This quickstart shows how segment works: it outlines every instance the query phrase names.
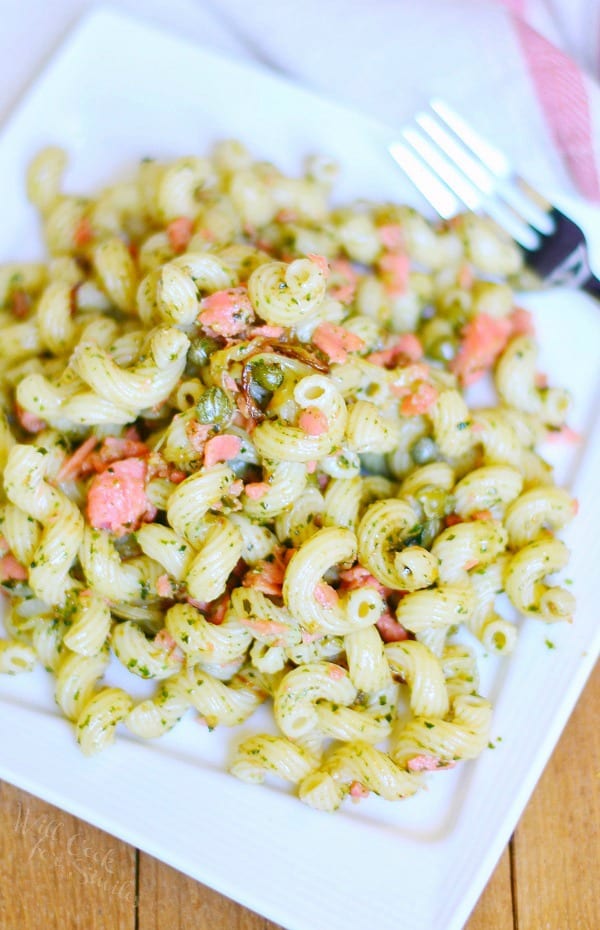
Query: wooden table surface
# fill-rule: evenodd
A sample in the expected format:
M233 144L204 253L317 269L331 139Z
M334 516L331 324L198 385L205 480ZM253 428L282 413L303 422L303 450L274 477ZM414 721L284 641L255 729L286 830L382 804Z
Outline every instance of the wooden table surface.
M277 930L277 926L118 840L5 783L0 783L0 930L176 930ZM597 667L506 850L467 924L465 930L600 930L600 739L597 721L600 698L600 667Z

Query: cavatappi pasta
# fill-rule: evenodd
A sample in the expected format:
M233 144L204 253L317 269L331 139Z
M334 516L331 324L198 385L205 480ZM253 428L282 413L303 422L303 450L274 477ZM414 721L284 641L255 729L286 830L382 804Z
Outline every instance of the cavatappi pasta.
M55 677L55 697L85 754L110 745L119 727L141 738L157 738L194 712L211 728L244 724L265 701L272 706L273 728L236 741L230 771L251 783L275 776L293 784L302 802L327 811L372 792L392 801L422 788L427 773L477 756L488 743L491 705L478 691L477 650L508 654L518 638L519 615L551 622L572 618L571 593L549 576L565 567L568 549L556 535L577 509L568 491L556 487L538 446L547 435L567 434L568 393L541 378L531 319L512 299L521 264L519 250L489 222L470 215L436 226L409 207L386 203L331 206L335 166L322 157L309 159L303 177L287 177L270 163L254 160L242 143L225 141L207 157L189 156L167 163L145 159L132 177L88 198L64 192L65 153L56 147L40 151L29 168L26 192L40 214L48 260L0 267L0 474L0 582L8 598L0 673L28 672L40 661ZM155 681L153 695L138 701L106 675L117 662L131 675ZM468 388L481 376L495 383L497 404L474 410ZM502 613L501 593L517 610Z

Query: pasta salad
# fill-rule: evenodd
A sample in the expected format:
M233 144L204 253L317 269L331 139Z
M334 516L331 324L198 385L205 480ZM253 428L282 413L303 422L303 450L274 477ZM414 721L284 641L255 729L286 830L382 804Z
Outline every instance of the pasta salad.
M478 640L489 653L508 654L514 648L521 616L553 622L572 618L574 597L550 577L567 564L568 548L556 534L577 511L574 499L556 484L538 446L549 436L568 438L569 395L538 372L534 324L513 296L522 274L520 251L491 221L469 214L435 225L411 207L390 203L333 204L336 166L324 157L310 157L300 178L284 175L271 163L256 160L240 142L223 140L207 157L188 156L167 163L145 158L132 176L86 198L64 192L65 152L53 146L40 151L28 169L27 191L41 218L48 260L0 266L0 347L3 411L0 421L0 582L8 600L0 672L25 673L40 663L54 674L56 700L86 755L107 748L119 726L146 740L159 737L194 712L211 728L244 725L260 704L270 703L275 728L236 740L229 769L252 783L273 775L294 784L301 801L328 812L372 792L391 801L422 789L428 773L477 756L488 744L492 705L478 690ZM111 661L156 684L153 696L140 701L103 680ZM470 387L481 379L494 385L494 402L473 407ZM501 594L515 612L500 609Z

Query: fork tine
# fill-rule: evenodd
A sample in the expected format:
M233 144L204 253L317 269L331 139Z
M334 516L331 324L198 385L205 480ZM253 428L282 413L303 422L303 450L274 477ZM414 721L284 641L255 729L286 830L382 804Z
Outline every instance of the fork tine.
M431 205L438 215L444 219L449 219L457 214L461 208L460 202L448 188L432 170L405 145L399 142L394 142L388 146L389 153L409 178L414 185Z
M465 145L462 140L454 139L448 132L444 126L439 123L428 113L421 113L416 118L422 130L429 135L453 164L454 174L459 170L471 189L475 189L474 201L478 199L478 205L502 226L525 249L537 249L540 245L539 236L514 208L512 204L504 202L499 190L498 181ZM449 176L445 176L446 183L460 196L459 192L453 184ZM474 210L472 203L464 200L465 205Z
M485 140L448 105L438 97L430 99L430 106L442 121L454 131L465 143L495 177L509 177L513 171L505 155Z
M469 210L476 211L481 207L482 199L477 189L464 174L456 168L454 164L442 155L439 150L432 145L427 138L416 130L407 128L403 132L403 137L421 157L439 176Z
M539 238L534 230L525 223L500 201L488 196L476 187L463 164L456 164L457 159L463 161L460 151L454 161L440 146L438 142L411 128L407 128L402 133L404 141L402 162L392 150L393 157L399 162L412 180L434 207L438 213L447 219L466 207L473 212L486 212L518 242L526 249L534 249L539 247ZM439 187L440 182L456 196L452 204L452 213L442 213L432 193L433 179ZM416 164L417 170L419 184L414 178ZM427 121L424 126L418 121L426 133ZM413 151L409 153L406 145L411 147ZM411 164L407 165L410 157Z
M428 134L453 162L455 162L481 192L488 195L492 193L495 187L495 177L483 164L473 152L468 148L460 137L454 138L441 123L436 120L432 115L426 112L421 112L414 118L424 132Z
M439 98L432 98L430 105L436 115L455 135L488 172L483 183L492 185L517 214L542 234L547 235L554 231L555 225L550 213L552 209L551 204L514 172L508 160L504 154L484 139L447 104ZM471 162L470 176L482 189L486 189L481 183L482 177L480 167Z
M498 190L505 201L536 230L544 236L553 234L556 225L551 215L552 207L545 199L517 175L513 174L510 182L501 180L498 185Z
M405 139L415 148L426 162L434 169L468 209L475 213L482 209L487 213L515 239L526 248L538 248L540 239L511 210L507 210L500 201L492 199L494 192L494 178L486 172L466 153L448 137L446 132L434 122L428 114L422 113L416 117L417 123L440 148L433 146L427 139L413 129L405 129L403 134Z

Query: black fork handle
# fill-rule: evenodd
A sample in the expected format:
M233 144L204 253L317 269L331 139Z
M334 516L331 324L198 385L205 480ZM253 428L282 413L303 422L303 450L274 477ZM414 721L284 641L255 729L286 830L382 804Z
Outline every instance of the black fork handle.
M584 242L576 248L546 280L548 284L575 288L581 290L600 300L600 281L591 271L586 247Z
M528 262L546 283L556 286L563 286L580 289L600 300L600 281L591 271L585 237L580 227L555 208L551 214L555 224L555 232L545 240L539 250L527 256Z
M592 273L589 278L581 287L582 290L599 300L600 300L600 280Z

